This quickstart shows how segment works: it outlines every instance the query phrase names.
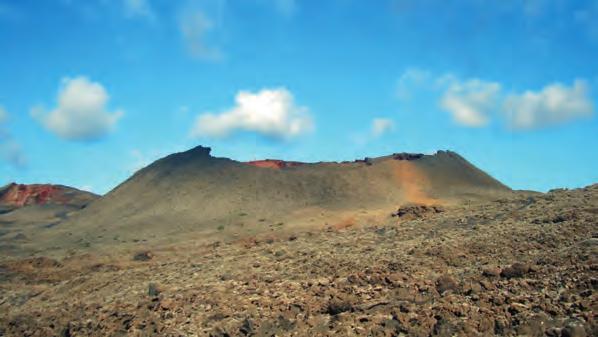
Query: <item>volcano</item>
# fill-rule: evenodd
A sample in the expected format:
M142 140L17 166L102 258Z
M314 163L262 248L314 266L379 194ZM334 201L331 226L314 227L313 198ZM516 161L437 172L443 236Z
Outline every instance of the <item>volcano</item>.
M204 238L216 235L235 237L271 232L273 228L282 227L290 231L323 226L351 226L361 218L388 214L398 206L408 204L437 205L450 205L466 201L489 200L511 193L510 189L474 166L455 152L439 151L433 155L399 153L377 158L367 158L350 162L330 162L304 163L270 159L250 162L243 162L211 156L211 148L199 146L188 151L167 156L142 169L106 195L57 226L55 236L43 240L62 247L61 240L68 236L88 245L107 243L112 240L127 242L175 242L193 235Z

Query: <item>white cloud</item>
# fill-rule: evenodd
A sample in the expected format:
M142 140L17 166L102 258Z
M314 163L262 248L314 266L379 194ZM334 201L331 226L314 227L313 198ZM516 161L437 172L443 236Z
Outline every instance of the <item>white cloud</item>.
M493 82L487 82L477 79L472 79L462 82L455 79L448 87L443 96L440 103L441 107L451 113L454 119L458 124L470 127L481 127L487 125L490 119L490 114L496 107L498 100L498 95L501 88L500 84Z
M593 114L594 110L593 104L589 96L589 86L587 82L583 80L577 80L569 87L560 83L556 83L546 86L540 92L528 91L518 95L514 94L507 97L504 103L504 113L509 126L516 129L529 129L563 123L567 121L580 118L589 117Z
M392 120L385 118L376 118L372 120L371 131L371 133L373 137L380 137L386 133L392 131L394 128L394 123Z
M62 138L70 140L93 140L101 138L111 131L123 114L121 110L110 112L105 108L109 100L109 95L101 84L96 82L92 82L85 77L78 77L74 78L64 78L58 96L58 106L47 114L41 107L36 107L31 110L31 115L35 118L48 130Z
M488 125L493 118L502 118L508 127L512 129L529 129L559 124L575 119L592 116L594 112L594 105L590 95L590 84L582 79L578 79L570 86L559 83L549 84L539 91L529 91L508 94L504 92L500 83L473 78L463 80L450 73L437 75L423 69L409 68L399 78L397 90L398 98L404 100L420 94L424 91L431 92L440 95L439 106L444 110L450 112L455 122L465 127L482 127Z
M123 0L125 9L128 16L135 17L144 17L150 19L154 19L155 17L154 11L149 3L149 0Z
M192 56L207 60L218 60L222 58L222 54L219 48L210 46L206 43L206 37L215 27L213 22L201 9L191 9L183 12L179 18L179 28L183 36L187 48Z
M26 166L27 160L22 149L21 145L15 141L11 134L5 126L8 120L8 114L4 108L0 105L0 158L1 158L13 166L17 168L21 168Z
M224 138L237 131L248 131L279 139L289 139L313 130L313 123L306 107L296 105L292 94L284 88L264 89L256 93L241 91L235 97L236 106L220 114L206 113L199 115L191 132L192 137L209 137Z

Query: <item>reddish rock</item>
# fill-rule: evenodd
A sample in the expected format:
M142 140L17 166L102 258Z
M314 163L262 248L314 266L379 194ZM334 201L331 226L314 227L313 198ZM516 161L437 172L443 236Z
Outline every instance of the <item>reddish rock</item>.
M288 161L272 159L266 159L264 160L259 160L246 162L246 164L257 167L262 168L266 168L281 169L290 167L294 167L303 165L306 163L292 161Z
M0 189L0 206L11 207L16 208L31 205L58 204L63 205L72 204L82 206L87 204L97 197L91 193L60 185L40 184L35 184L29 185L12 183Z
M53 199L58 200L62 199L62 191L54 185L28 185L11 183L8 187L7 186L0 197L0 202L1 204L19 207L32 204L44 204Z

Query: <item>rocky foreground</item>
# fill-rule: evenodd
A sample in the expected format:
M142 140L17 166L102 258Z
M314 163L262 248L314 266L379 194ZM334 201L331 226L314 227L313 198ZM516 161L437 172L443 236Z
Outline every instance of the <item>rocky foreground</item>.
M19 260L4 259L0 267L0 336L322 336L516 336L597 336L598 284L598 184L580 190L561 190L535 195L529 194L482 204L451 207L418 207L390 210L387 220L342 229L326 227L306 233L267 236L228 243L220 242L188 244L110 257L80 255L58 260L41 257Z

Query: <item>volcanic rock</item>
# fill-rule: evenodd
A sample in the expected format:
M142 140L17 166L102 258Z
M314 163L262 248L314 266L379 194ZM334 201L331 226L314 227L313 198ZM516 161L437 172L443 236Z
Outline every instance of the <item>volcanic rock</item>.
M139 252L134 255L133 258L134 261L148 261L152 259L153 258L153 254L151 252L147 251L142 251L144 252Z
M439 293L442 293L449 290L456 291L458 288L458 284L451 276L447 275L443 275L436 280L436 288Z
M393 159L398 160L405 160L409 161L412 160L416 160L424 157L424 155L423 154L415 153L406 153L402 152L404 153L396 153L392 155Z
M521 277L528 273L530 270L530 266L527 264L516 262L510 266L503 269L500 274L503 277L508 278Z
M430 215L444 212L444 208L442 206L434 205L429 206L425 205L409 205L407 206L401 207L395 212L391 214L391 216L406 219L413 219L422 218Z

